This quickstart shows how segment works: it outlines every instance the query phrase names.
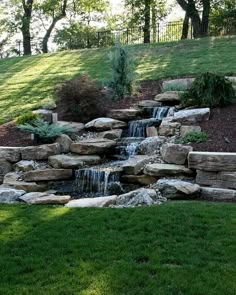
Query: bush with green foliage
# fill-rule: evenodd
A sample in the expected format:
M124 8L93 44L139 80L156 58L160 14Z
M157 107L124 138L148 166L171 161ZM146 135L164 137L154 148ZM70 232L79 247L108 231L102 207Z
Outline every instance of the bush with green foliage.
M40 115L38 114L36 114L32 112L28 112L22 115L17 118L16 119L15 121L16 125L23 125L27 124L34 125L34 122L38 120L39 118L40 120Z
M231 82L223 76L212 73L207 72L207 73L202 74L196 78L192 85L190 89L181 96L181 101L184 106L188 106L195 105L200 106L217 107L221 107L229 105L232 101L235 96L235 91Z
M134 77L132 69L131 70L132 62L130 58L129 58L127 49L125 47L118 45L117 44L113 50L112 50L110 54L110 58L112 69L112 78L111 85L115 92L117 98L120 99L124 98L126 94L127 94L131 95L133 91L134 81Z
M104 100L104 95L102 91L102 87L99 85L97 80L91 78L87 75L80 75L70 80L66 81L57 87L56 92L58 99L57 107L60 117L66 120L81 122L87 122L98 117L105 116L110 104L107 98Z
M61 126L55 123L54 124L50 124L40 119L38 119L32 124L34 125L28 124L20 125L17 127L23 131L33 134L42 142L52 142L59 136L63 134L65 134L69 135L75 133L75 130L69 126Z
M204 132L190 131L192 132L189 132L183 137L177 140L176 141L177 144L181 144L194 143L199 143L204 142L208 140L208 134Z
M163 87L162 85L162 92L173 91L185 91L187 90L187 86L184 84L180 82L174 82L176 83L172 82L174 83L164 85Z

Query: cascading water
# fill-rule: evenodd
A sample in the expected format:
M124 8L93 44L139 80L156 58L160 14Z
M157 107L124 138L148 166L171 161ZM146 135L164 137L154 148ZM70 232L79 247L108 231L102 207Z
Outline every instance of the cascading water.
M152 117L158 119L158 120L162 120L163 118L167 116L169 109L169 107L155 107L153 110Z
M146 128L149 127L153 126L157 126L160 124L160 120L153 118L149 119L146 119L134 121L129 122L128 129L128 133L129 137L146 137Z
M137 147L138 147L139 143L137 142L133 142L129 144L126 146L125 152L128 157L129 158L135 155Z
M120 173L117 172L119 171L115 171L111 168L89 168L85 169L81 169L76 171L76 191L80 194L81 194L89 196L106 196L108 192L108 187L111 183L118 182L120 177Z

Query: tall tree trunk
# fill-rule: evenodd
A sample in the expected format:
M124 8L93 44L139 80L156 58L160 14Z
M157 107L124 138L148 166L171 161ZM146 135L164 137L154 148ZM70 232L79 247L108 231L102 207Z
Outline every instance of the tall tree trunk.
M210 9L210 0L203 0L203 8L202 19L201 30L201 34L203 37L208 36L209 19Z
M144 43L150 43L151 39L151 9L151 5L150 0L145 0L144 21L145 21L144 26Z
M182 39L186 39L188 38L189 26L189 18L190 20L188 12L186 10L185 17L183 23L182 34L181 39L184 40Z
M157 11L155 5L156 5L155 0L153 4L152 2L152 33L153 31L152 35L153 41L155 43L157 40Z
M22 17L22 23L21 30L23 38L23 43L24 55L31 55L32 53L31 46L31 42L30 25L32 13L32 10L33 0L27 0L27 2L24 0L22 0L23 7L24 11L24 15Z

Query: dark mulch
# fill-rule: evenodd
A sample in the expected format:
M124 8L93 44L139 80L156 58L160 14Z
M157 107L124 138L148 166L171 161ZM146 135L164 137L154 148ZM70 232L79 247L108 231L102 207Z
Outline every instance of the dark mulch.
M191 144L195 150L199 151L220 152L236 152L236 104L223 108L216 108L211 110L211 116L209 121L203 122L200 125L203 131L207 133L209 137L209 141L197 144Z

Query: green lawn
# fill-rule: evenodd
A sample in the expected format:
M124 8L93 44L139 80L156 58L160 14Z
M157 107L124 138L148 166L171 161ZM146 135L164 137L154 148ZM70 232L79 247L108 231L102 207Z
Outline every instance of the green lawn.
M41 294L46 295L72 295L76 294L87 295L186 295L236 295L236 204L193 202L172 202L158 207L127 209L72 209L56 207L5 205L0 205L0 294L5 295Z
M79 73L88 73L93 77L103 80L110 80L110 73L108 55L110 49L92 49L90 50L83 50L62 52L54 54L48 54L29 57L13 58L0 60L0 122L6 121L28 110L47 104L53 97L53 90L56 84L59 82L72 77ZM142 45L128 46L129 50L135 61L135 65L137 76L139 80L159 79L165 77L186 75L209 71L215 71L229 74L236 73L235 53L236 51L236 37L228 37L226 38L205 38L201 40L190 40L177 42L147 45Z

